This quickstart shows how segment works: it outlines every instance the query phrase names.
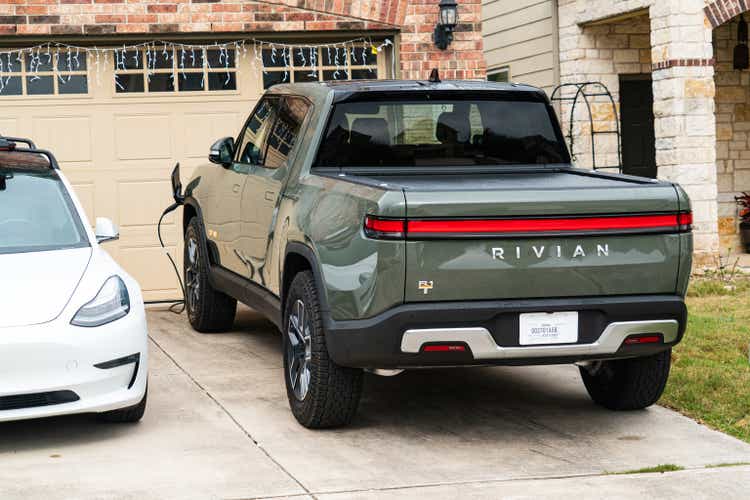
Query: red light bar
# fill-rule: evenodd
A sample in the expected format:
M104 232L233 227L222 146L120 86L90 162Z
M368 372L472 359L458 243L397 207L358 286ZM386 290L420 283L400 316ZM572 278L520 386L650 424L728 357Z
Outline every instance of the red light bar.
M636 345L640 344L661 343L663 338L659 335L640 335L638 336L631 336L625 339L623 343L626 345Z
M466 349L464 345L428 345L423 347L422 352L465 352Z
M687 214L649 215L639 215L596 217L528 219L474 219L452 220L408 220L407 229L408 234L464 233L468 234L487 233L525 233L548 232L590 231L657 229L671 229L678 230L691 215Z

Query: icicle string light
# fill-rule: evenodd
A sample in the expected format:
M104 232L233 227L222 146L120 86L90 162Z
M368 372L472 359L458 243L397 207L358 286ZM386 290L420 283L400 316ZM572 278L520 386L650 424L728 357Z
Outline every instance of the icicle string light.
M114 82L119 90L124 88L117 75L117 71L145 69L149 79L157 68L171 68L173 83L181 73L187 79L186 69L203 69L202 85L206 85L206 72L212 70L222 70L226 72L225 85L231 81L231 69L248 57L248 45L252 44L251 64L254 69L260 68L267 75L267 68L283 69L283 82L289 82L292 68L304 70L309 77L316 77L321 66L336 67L332 74L334 79L347 78L346 71L350 65L367 65L369 52L376 54L394 45L389 38L376 45L368 38L362 37L345 41L317 44L282 43L255 39L243 39L205 44L182 43L173 41L150 41L119 47L78 46L56 42L48 42L29 47L0 50L0 94L8 85L14 73L22 73L22 66L26 57L26 74L32 81L40 78L39 72L56 74L62 84L70 81L74 72L94 72L97 84L101 84L100 73L111 64L115 68ZM391 60L392 70L395 72L395 60ZM213 57L214 65L209 61L209 54Z

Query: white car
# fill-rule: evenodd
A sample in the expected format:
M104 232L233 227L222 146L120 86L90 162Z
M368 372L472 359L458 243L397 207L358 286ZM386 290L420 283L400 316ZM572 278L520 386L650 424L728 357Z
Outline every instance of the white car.
M81 205L51 154L19 146L0 137L0 422L76 413L99 413L107 421L130 422L139 421L145 410L147 397L148 335L143 301L139 285L98 244L118 236L116 225L107 219L97 218L96 231L92 231Z

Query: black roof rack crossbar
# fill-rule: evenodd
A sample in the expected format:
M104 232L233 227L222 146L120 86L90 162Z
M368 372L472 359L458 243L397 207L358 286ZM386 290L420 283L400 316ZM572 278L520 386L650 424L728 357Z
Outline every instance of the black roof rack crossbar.
M20 143L25 144L30 148L34 149L38 149L34 142L30 139L25 138L15 137L4 136L0 135L0 138L4 139L10 142Z
M51 168L55 170L60 170L59 165L55 157L52 152L34 147L22 148L15 147L11 150L14 152L37 154L41 155L47 158L49 162ZM0 143L4 140L8 142L14 142L9 140L9 138L0 137Z

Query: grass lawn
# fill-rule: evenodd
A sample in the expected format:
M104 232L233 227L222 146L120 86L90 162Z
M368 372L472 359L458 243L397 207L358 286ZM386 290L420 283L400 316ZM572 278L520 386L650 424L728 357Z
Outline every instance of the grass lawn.
M750 364L748 360L748 348L750 344L750 279L742 277L734 280L734 290L727 290L720 281L705 279L697 279L692 282L687 300L689 311L688 328L682 342L674 349L670 379L660 403L691 417L700 422L750 443Z

